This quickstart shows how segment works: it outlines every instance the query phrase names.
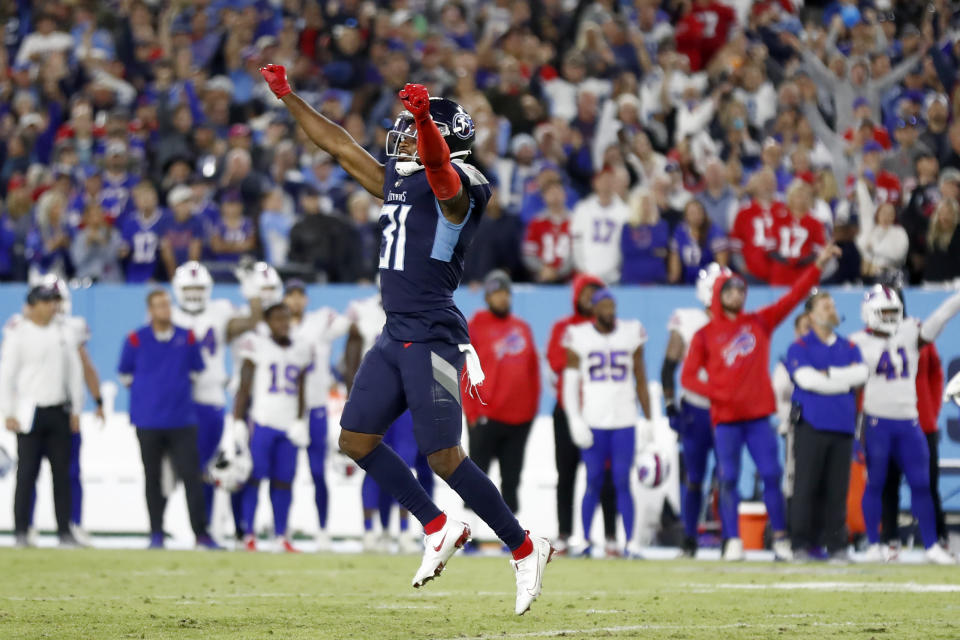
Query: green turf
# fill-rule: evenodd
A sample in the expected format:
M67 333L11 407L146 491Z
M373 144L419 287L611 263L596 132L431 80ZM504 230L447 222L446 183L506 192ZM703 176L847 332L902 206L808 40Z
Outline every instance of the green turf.
M455 557L442 577L418 591L409 587L418 557L175 552L22 550L0 549L0 638L105 638L258 638L600 638L726 639L731 638L959 638L960 630L960 574L957 569L920 566L826 566L677 561L671 562L559 559L547 567L543 596L523 618L513 615L514 577L506 559Z

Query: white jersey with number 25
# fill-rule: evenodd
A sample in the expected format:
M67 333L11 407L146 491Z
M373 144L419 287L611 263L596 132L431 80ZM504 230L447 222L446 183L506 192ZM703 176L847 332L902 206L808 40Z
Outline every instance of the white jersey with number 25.
M637 402L634 365L634 352L647 341L647 333L639 320L618 319L613 332L605 334L598 331L592 322L569 326L564 337L564 347L574 352L579 357L582 389L582 415L588 426L600 429L609 429L633 427L637 420Z

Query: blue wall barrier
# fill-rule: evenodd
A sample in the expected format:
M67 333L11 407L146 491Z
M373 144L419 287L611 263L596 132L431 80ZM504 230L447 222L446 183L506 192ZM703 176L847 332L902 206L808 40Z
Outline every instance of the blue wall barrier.
M91 288L73 291L73 313L86 318L92 333L89 350L103 380L115 380L121 345L127 333L145 322L145 296L149 290L147 286L121 285L98 285ZM647 377L657 381L667 341L666 323L674 308L698 305L692 287L615 287L619 316L641 319L650 336L646 349ZM572 312L572 296L570 287L517 285L514 290L513 306L515 313L530 323L540 352L544 354L552 325L558 319ZM311 307L328 306L344 312L350 301L372 295L375 288L345 285L318 285L307 288ZM843 319L839 332L848 335L861 328L860 306L863 290L858 288L839 288L831 290ZM957 406L947 403L940 414L942 432L941 457L960 459L960 423ZM936 343L946 370L947 379L960 369L960 319L953 319ZM906 294L908 314L925 318L948 295L945 291L909 290ZM25 285L3 285L0 289L0 317L3 321L22 307L26 292ZM771 352L773 358L783 357L793 337L793 316L795 311L774 334ZM468 318L484 306L482 292L463 288L456 295L457 304ZM754 308L773 302L785 289L753 286L748 293L747 307ZM227 298L239 305L243 303L238 286L217 285L213 296ZM553 390L545 380L539 413L551 413L554 403ZM946 495L960 488L960 478L945 478L943 487ZM126 411L128 394L121 391L117 400L116 410ZM333 353L336 360L342 348L342 340Z

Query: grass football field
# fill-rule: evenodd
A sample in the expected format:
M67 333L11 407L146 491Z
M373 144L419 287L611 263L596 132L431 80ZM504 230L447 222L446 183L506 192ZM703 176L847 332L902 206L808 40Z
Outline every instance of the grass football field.
M538 638L659 638L682 639L782 638L924 638L960 638L960 569L910 565L890 566L779 565L756 562L733 564L705 561L591 560L560 558L547 566L543 595L523 618L513 615L515 580L506 558L455 556L441 577L418 592L409 585L420 558L411 556L297 555L106 550L6 549L0 549L0 638L80 638L277 639Z

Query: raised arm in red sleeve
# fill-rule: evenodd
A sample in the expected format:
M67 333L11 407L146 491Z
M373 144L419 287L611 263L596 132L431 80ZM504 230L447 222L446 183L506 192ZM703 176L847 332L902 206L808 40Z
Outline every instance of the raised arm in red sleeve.
M452 166L449 149L435 122L430 118L429 95L426 88L422 85L408 83L399 93L400 100L413 116L417 127L417 148L418 156L425 169L425 173L429 184L437 199L441 201L451 200L459 194L461 187L460 176Z
M811 265L802 274L787 293L776 302L757 311L757 314L769 332L773 331L810 292L815 285L819 282L821 271L817 266Z

